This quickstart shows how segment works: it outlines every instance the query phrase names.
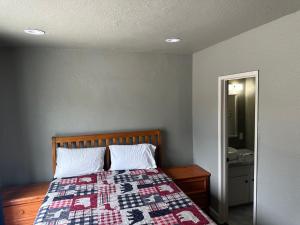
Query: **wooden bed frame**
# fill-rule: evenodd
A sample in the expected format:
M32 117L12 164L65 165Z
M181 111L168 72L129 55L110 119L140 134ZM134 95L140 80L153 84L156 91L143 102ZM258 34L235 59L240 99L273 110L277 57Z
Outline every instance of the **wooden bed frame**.
M146 131L139 131L111 133L97 134L84 135L74 136L60 136L52 137L52 160L53 174L55 173L57 153L56 152L57 147L75 148L98 147L106 147L105 159L104 165L104 169L107 170L110 168L110 158L109 145L116 144L125 145L144 143L150 143L156 146L156 150L155 159L158 167L160 165L160 161L161 156L160 147L161 142L160 134L160 130L148 130Z

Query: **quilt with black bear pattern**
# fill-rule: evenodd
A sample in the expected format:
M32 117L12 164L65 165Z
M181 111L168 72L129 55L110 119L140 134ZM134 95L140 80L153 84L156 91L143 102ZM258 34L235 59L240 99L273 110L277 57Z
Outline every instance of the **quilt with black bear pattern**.
M106 171L82 176L59 179L52 181L43 203L40 208L37 216L35 220L35 225L84 225L105 224L109 225L126 224L131 225L136 224L150 224L171 225L180 224L214 225L213 221L199 209L175 184L168 176L158 169L148 169L146 170Z

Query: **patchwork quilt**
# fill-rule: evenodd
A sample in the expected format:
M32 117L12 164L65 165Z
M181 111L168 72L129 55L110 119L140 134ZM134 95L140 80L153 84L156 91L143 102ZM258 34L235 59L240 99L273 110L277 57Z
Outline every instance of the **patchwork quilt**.
M150 169L146 170L106 171L88 175L55 180L51 182L48 192L35 220L35 225L77 225L81 224L85 225L104 224L109 225L126 224L130 225L147 224L173 225L178 224L189 225L193 224L202 225L211 225L215 224L172 182L172 180L159 169Z

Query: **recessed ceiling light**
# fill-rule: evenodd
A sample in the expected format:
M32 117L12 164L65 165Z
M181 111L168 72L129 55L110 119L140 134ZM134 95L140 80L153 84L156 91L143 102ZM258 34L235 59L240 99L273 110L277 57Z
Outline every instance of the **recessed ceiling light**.
M25 29L24 32L31 35L43 35L47 32L37 29L32 29L28 28L30 29Z
M171 43L176 43L181 41L181 39L179 38L168 38L164 40L166 41L164 42Z

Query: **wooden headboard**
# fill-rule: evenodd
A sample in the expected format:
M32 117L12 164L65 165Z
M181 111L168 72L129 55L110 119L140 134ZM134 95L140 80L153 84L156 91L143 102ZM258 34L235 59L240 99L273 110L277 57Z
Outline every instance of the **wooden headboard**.
M75 148L96 147L106 147L105 162L104 169L110 169L110 155L108 146L112 144L116 144L125 145L144 143L150 143L157 146L156 151L155 157L157 165L160 166L160 130L148 130L146 131L140 131L124 132L112 133L96 134L73 136L62 136L52 137L52 160L53 174L55 173L56 163L56 157L57 159L56 151L57 147Z

